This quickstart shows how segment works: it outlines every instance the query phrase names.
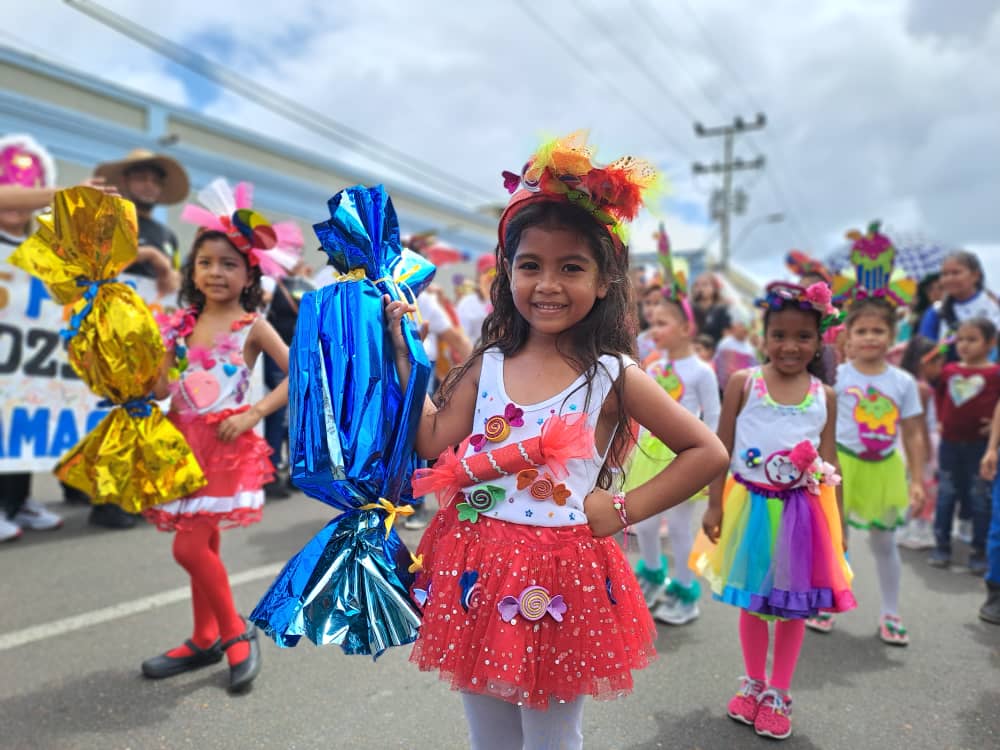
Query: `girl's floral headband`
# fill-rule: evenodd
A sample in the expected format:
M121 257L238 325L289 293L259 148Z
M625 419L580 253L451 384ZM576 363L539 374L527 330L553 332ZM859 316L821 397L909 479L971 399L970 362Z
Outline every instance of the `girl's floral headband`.
M294 222L283 222L272 225L258 212L251 209L253 187L248 183L239 183L234 191L222 177L214 180L197 194L198 199L204 207L191 204L185 206L181 215L182 219L204 229L223 232L236 248L246 255L251 266L259 266L263 274L275 278L281 278L299 262L303 243L301 232Z
M504 186L512 196L500 219L499 228L500 247L504 247L506 225L517 212L531 203L542 201L563 201L583 208L608 229L618 249L623 249L627 241L626 224L634 220L642 206L650 203L650 195L659 187L660 179L654 167L648 162L627 155L604 167L599 167L591 161L596 150L586 144L586 131L578 131L570 135L545 142L518 173L503 171Z
M758 307L777 311L794 304L801 310L814 310L820 313L820 333L824 332L829 328L840 323L845 315L832 304L832 293L830 287L822 282L815 283L806 288L785 282L773 282L766 287L765 296L755 301Z

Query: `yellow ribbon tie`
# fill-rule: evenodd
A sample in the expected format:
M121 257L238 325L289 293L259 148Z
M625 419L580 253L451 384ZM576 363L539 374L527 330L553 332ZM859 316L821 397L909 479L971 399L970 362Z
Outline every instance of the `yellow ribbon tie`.
M397 506L385 498L380 498L377 503L369 503L359 507L360 510L382 510L387 514L384 522L386 527L386 537L387 539L391 531L397 515L408 516L414 514L414 508L409 505L405 505Z
M423 554L415 555L410 552L410 556L412 563L408 568L408 573L417 573L423 571L423 560L424 556Z
M345 274L339 274L335 276L332 283L337 283L349 281L360 281L366 278L366 276L364 268L356 268Z

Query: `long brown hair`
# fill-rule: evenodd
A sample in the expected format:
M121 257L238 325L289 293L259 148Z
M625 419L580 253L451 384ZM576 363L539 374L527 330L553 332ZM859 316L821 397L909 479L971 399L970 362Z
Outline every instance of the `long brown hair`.
M497 246L497 272L490 290L492 310L483 323L481 343L465 363L448 374L436 398L439 405L447 403L458 383L487 349L496 348L506 357L516 354L526 344L530 327L515 307L511 288L510 269L524 231L530 227L577 232L587 243L594 255L601 281L608 286L607 296L596 300L587 316L557 339L557 350L584 375L585 383L579 388L586 389L585 409L589 408L593 382L597 375L601 356L612 355L623 365L623 355L635 356L635 338L637 326L633 288L629 277L627 249L617 251L608 231L583 209L566 203L544 200L529 205L517 212L507 225L502 249ZM615 433L597 480L598 487L607 489L611 486L613 469L621 468L632 440L628 416L619 408ZM620 376L612 385L620 405L624 403L624 378Z

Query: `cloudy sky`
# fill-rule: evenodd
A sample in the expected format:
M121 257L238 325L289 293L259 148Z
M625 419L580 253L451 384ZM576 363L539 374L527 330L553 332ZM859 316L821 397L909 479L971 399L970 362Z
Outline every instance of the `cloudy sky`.
M651 159L669 176L671 192L658 208L677 247L716 246L718 233L706 210L716 177L691 177L690 164L721 159L722 140L694 136L693 120L712 126L766 112L767 129L737 138L736 153L745 158L766 155L766 170L737 174L736 181L749 195L749 206L733 227L733 261L761 278L776 275L784 252L794 247L825 255L840 244L844 231L880 216L891 229L982 252L996 287L1000 265L1000 212L997 208L1000 157L1000 4L990 0L826 0L810 3L782 0L505 0L449 2L378 0L223 0L150 3L145 0L102 0L103 5L228 68L480 188L481 197L458 196L469 202L504 198L499 171L519 168L541 136L586 128L606 161L627 152ZM0 0L4 19L1 42L220 118L352 161L343 146L329 142L203 80L56 0ZM650 247L655 216L645 216L634 234L637 248ZM762 221L774 212L785 216L779 224Z

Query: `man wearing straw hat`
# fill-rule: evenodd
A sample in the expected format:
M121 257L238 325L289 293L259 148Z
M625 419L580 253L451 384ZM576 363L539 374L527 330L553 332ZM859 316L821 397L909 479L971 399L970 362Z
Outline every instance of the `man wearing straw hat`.
M122 160L98 164L94 171L96 176L117 187L123 196L135 203L139 229L137 261L124 270L128 273L155 279L159 294L164 295L174 292L179 288L180 253L176 236L169 228L152 218L152 211L157 204L170 205L179 203L189 196L189 180L185 169L172 158L144 149L134 149Z

